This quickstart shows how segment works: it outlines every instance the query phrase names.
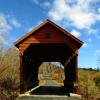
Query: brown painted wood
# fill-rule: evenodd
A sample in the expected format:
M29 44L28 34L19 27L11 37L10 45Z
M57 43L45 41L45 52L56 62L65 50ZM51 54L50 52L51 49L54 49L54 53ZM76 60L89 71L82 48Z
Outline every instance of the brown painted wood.
M21 86L20 88L22 92L25 91L26 91L25 88L26 86L23 85L31 84L29 87L30 89L32 86L34 80L35 83L35 80L37 85L38 81L38 70L39 66L42 62L49 61L58 61L65 65L65 62L69 59L70 56L74 53L78 54L78 49L82 46L83 42L78 39L60 27L51 21L49 20L47 20L41 24L30 32L21 38L17 41L15 42L15 46L19 49L20 61L20 81ZM65 79L64 83L66 89L68 86L71 91L73 87L73 81L75 81L75 77L77 80L77 73L78 69L77 68L78 64L77 60L78 61L77 57L73 60L71 60L70 64L67 65L67 67L65 66ZM23 57L25 56L29 57L28 60ZM72 71L69 66L73 66ZM71 74L71 75L68 76L68 72L72 73ZM25 77L23 78L22 79L23 73ZM29 83L24 83L24 81L27 82ZM32 61L30 62L29 60L31 59ZM27 78L29 77L30 79ZM72 72L73 70L73 74ZM27 88L28 90L28 86Z
M64 32L62 33L66 35L66 36L71 38L76 42L80 44L80 46L84 43L72 35L68 32L63 29L51 21L49 20L47 20L41 24L33 30L21 38L17 41L15 42L15 46L17 46L18 48L18 46L21 42L27 38L32 34L34 33L42 27L48 24L52 25L52 26L56 28L54 29L57 29L62 32Z
M83 43L83 42L78 39L66 31L64 30L60 27L54 23L49 20L46 20L46 21L30 32L21 38L17 41L15 43L15 47L16 45L19 49L20 45L23 45L27 43L29 44L32 43L67 43L73 50L78 49L80 48ZM45 34L47 32L51 33L51 34L50 38L47 38Z
M70 49L71 47L73 51L77 50L79 46L78 45L80 44L77 44L68 37L64 36L61 31L60 31L56 29L50 25L48 25L50 24L46 25L40 29L38 30L33 34L30 35L32 36L30 36L26 39L20 44L19 45L20 50L22 47L24 53L24 50L26 50L27 46L30 44L36 43L34 44L41 43L49 43L47 44L52 43L65 43L70 46ZM45 36L47 35L46 34L47 32L51 33L51 34L49 38Z

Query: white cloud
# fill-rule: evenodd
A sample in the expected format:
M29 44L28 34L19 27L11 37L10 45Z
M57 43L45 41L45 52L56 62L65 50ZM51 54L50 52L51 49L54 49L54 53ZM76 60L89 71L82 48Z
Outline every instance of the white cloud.
M16 20L18 19L12 18L12 17L7 15L3 13L0 13L0 48L7 48L12 41L11 42L11 37L12 33L11 35L12 32L11 31L13 30L13 26L17 28L20 28L21 26L21 24ZM13 38L14 38L14 37L13 36ZM9 44L9 42L10 42L10 43Z
M37 22L37 25L39 25L44 22L41 20Z
M95 54L96 56L100 56L100 50L96 50Z
M92 39L90 38L89 37L88 42L92 42Z
M100 22L100 12L99 15L97 15L95 16L97 20L99 20Z
M100 13L100 8L98 8L98 13Z
M34 26L32 26L28 28L27 32L29 32L33 30L34 28Z
M34 2L32 3L39 4L39 0L31 0Z
M4 34L3 33L8 31L12 29L12 27L8 24L7 20L3 14L0 14L0 34Z
M73 14L70 14L69 18L72 22L73 26L74 26L80 29L85 29L83 28L89 29L91 26L92 25L95 23L95 19L93 18L94 16L90 13L84 13L80 10L76 8L75 10L74 8Z
M73 29L71 33L73 35L76 37L79 37L81 35L80 32L77 31Z
M47 1L43 3L43 6L46 7L50 7L51 6L50 2L47 2Z
M99 21L100 19L100 14L93 12L92 8L91 10L90 7L91 5L89 4L93 1L91 0L75 0L76 2L72 4L68 3L68 1L66 0L54 0L52 7L49 11L48 14L52 19L52 20L57 21L64 21L62 20L66 21L70 21L70 24L74 26L79 29L86 29L90 30L92 25L94 25L98 19ZM83 5L84 3L84 7Z
M53 20L60 21L65 18L66 14L65 16L66 12L68 12L70 9L68 5L66 5L65 0L54 0L53 5L51 10L50 8L50 11L48 13L49 15Z
M99 31L97 29L93 29L91 27L88 31L88 33L89 35L94 34L95 34Z
M43 22L41 19L40 22L39 20L35 26L33 26L29 27L27 31L28 32L32 31L32 30Z
M14 17L12 20L11 18L11 23L14 27L19 28L21 27L21 25Z
M50 7L51 5L51 3L47 1L40 2L39 0L32 0L34 4L35 3L37 6L38 4L41 8L46 9Z
M89 45L85 42L82 47L83 48L89 47L87 46Z
M7 45L8 44L4 36L2 35L0 35L0 45Z
M12 28L10 24L8 22L5 16L6 15L0 14L0 48L2 44L3 45L7 45L8 44L7 41L6 37L7 33L9 33L10 30L12 30ZM6 35L5 36L5 34L6 34Z

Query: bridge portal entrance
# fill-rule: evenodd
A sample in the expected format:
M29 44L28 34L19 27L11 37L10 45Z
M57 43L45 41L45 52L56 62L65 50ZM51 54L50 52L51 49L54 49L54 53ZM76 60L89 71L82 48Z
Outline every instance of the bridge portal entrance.
M17 41L15 42L15 46L19 49L20 63L20 92L22 93L38 85L39 81L38 78L38 74L39 66L44 62L60 62L64 67L65 76L64 85L65 90L69 92L73 92L73 84L76 80L77 82L78 74L78 49L82 46L83 42L78 39L51 21L49 20L47 20L41 24L30 32Z

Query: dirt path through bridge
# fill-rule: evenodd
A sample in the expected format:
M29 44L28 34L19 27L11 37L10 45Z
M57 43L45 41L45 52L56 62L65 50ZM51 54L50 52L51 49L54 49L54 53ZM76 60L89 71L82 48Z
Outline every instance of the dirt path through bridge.
M42 83L42 86L41 86L35 90L30 93L32 94L28 96L26 95L25 97L25 95L18 98L16 99L19 100L83 100L79 97L81 96L76 95L78 96L74 95L71 95L71 97L68 97L64 92L63 90L62 92L62 87L54 82L53 80L45 80L44 84L45 82L44 86Z

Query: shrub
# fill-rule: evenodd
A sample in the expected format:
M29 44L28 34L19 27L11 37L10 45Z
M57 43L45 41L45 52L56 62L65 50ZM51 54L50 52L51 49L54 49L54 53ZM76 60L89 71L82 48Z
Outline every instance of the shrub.
M98 75L94 77L94 81L97 87L100 89L100 75Z

